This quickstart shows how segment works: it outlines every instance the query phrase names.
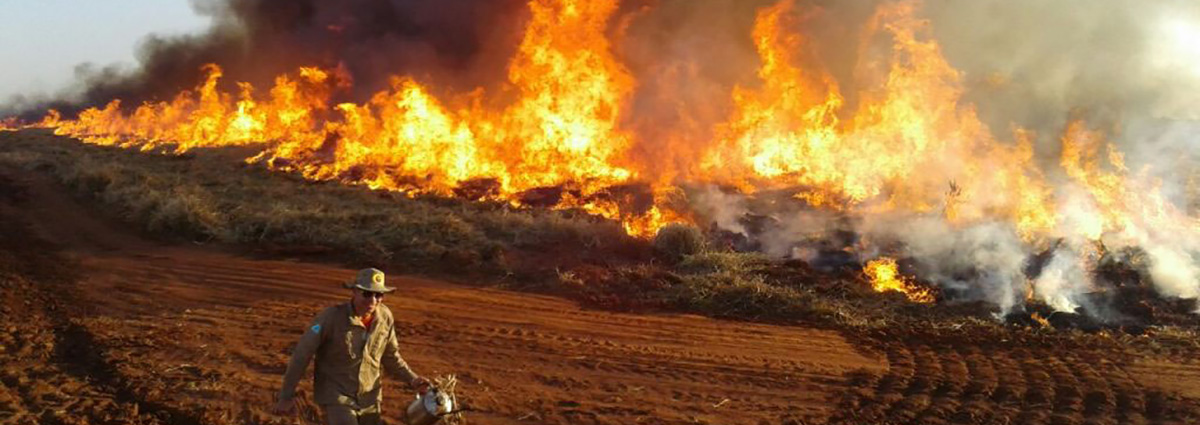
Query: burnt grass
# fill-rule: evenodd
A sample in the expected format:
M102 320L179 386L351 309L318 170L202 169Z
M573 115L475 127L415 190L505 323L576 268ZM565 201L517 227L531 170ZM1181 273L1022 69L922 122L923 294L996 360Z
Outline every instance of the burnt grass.
M911 304L900 293L877 293L870 289L856 263L819 270L802 261L771 259L760 254L713 248L710 241L721 237L694 230L702 240L647 241L626 236L619 224L581 211L515 207L478 195L490 186L480 182L449 196L411 195L330 181L310 181L296 174L274 171L244 161L262 146L197 149L174 155L169 146L145 152L140 149L91 145L44 130L25 130L0 133L0 166L17 167L50 176L100 213L137 228L144 236L167 242L207 244L253 256L339 262L350 267L375 266L394 272L557 295L572 299L592 308L646 312L689 312L727 319L789 324L796 323L839 330L868 347L896 339L969 340L983 344L1001 340L1024 344L1093 344L1143 348L1180 355L1198 348L1194 300L1167 300L1157 297L1140 271L1110 263L1100 270L1112 283L1095 305L1110 306L1104 322L1092 319L1096 312L1054 313L1045 305L1031 304L998 320L996 307L982 303L959 302L946 295L936 305ZM640 199L619 187L613 198ZM557 190L549 187L526 195L536 197Z

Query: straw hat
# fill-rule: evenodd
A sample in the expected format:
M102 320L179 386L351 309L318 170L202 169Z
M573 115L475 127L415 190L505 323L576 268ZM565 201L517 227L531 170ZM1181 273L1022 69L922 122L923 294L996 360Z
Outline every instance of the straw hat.
M383 293L389 293L397 289L385 286L385 274L380 270L373 268L367 268L359 271L355 279L343 286L348 289L358 289L370 292Z

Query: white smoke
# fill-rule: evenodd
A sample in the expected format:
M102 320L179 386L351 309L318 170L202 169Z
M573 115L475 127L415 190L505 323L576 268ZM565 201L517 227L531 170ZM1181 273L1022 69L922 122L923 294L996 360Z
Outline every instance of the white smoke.
M1144 248L1151 259L1149 274L1159 292L1167 296L1183 298L1195 298L1200 296L1200 291L1197 287L1197 279L1200 275L1200 269L1197 268L1195 255L1171 247L1160 245L1155 245Z
M949 64L961 72L965 90L960 109L974 109L990 129L1022 128L1034 136L1034 164L1052 187L1055 206L1049 231L1030 238L1002 221L949 222L936 214L887 217L869 214L853 229L870 243L854 247L864 261L876 255L904 256L915 263L921 278L935 283L962 299L988 300L1006 312L1019 306L1031 289L1033 298L1058 311L1074 312L1081 308L1098 315L1107 310L1090 293L1104 290L1093 276L1100 255L1145 275L1163 297L1200 298L1200 222L1196 219L1200 193L1200 95L1200 2L1179 0L1144 2L1128 0L983 0L977 1L925 0L921 9ZM815 231L831 238L833 220L818 213L793 211L776 214L777 228L760 236L765 252L814 260L820 248L810 242ZM1094 190L1068 176L1060 162L1065 127L1078 119L1105 138L1091 145L1106 175L1091 183L1109 188L1117 199L1099 199ZM910 183L929 177L957 179L967 187L961 206L986 217L988 209L1010 203L1013 188L999 188L983 169L968 177L947 157ZM852 103L855 90L848 65L865 58L829 52L848 52L859 40L831 37L811 37ZM821 17L864 17L877 1L824 3ZM829 32L821 21L806 21L808 35ZM1124 162L1109 164L1105 144L1112 143ZM1145 261L1111 253L1124 251L1143 252Z
M1023 294L1026 284L1024 269L1029 256L1029 248L1022 242L1011 225L993 222L983 223L962 227L953 226L940 216L927 215L893 218L873 218L866 221L862 229L868 240L877 244L901 246L904 254L915 261L921 278L934 282L961 300L985 300L997 304L1005 314L1023 301Z
M697 213L709 219L721 229L745 236L750 236L745 227L739 220L748 213L745 195L738 193L728 193L715 186L707 185L691 196L693 201L692 205Z
M1087 274L1083 260L1076 250L1063 246L1053 251L1049 260L1033 283L1034 295L1056 311L1067 312L1075 312L1082 302L1080 295L1091 287L1092 280Z

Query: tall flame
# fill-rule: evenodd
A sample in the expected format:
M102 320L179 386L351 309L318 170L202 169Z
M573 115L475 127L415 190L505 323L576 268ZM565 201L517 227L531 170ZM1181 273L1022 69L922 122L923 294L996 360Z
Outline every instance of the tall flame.
M533 18L510 68L508 80L521 89L522 99L507 111L502 120L506 140L521 148L505 151L507 159L518 159L522 169L516 185L525 188L558 184L568 181L593 181L598 184L609 185L625 181L633 177L631 171L613 164L630 145L630 135L616 128L623 104L632 92L633 79L609 52L609 43L604 33L607 20L617 6L616 2L583 0L561 1L542 0L530 2Z
M1168 295L1186 298L1200 297L1200 269L1194 259L1200 251L1200 222L1175 206L1162 192L1162 182L1149 176L1147 170L1131 175L1126 167L1123 154L1105 141L1102 134L1087 129L1081 121L1071 123L1062 139L1061 165L1079 193L1069 193L1063 210L1060 231L1064 237L1104 242L1117 247L1139 247L1150 257L1149 273L1160 290ZM1102 146L1106 155L1100 156Z
M970 108L958 108L962 91L959 74L945 61L937 44L921 33L925 23L913 17L914 3L896 3L880 8L865 30L864 40L875 40L874 34L882 32L892 38L894 55L883 76L867 61L857 73L862 79L879 79L879 84L861 84L874 89L858 93L859 107L853 112L843 110L845 102L836 83L825 73L810 74L797 67L797 52L805 52L804 42L798 35L788 32L784 20L793 4L788 0L760 12L753 34L763 61L759 74L763 85L757 89L736 88L733 97L736 108L730 121L717 127L721 139L709 153L703 166L720 180L753 179L758 183L796 185L807 189L797 196L818 207L857 206L874 210L942 211L951 221L967 221L1002 215L1015 220L1025 235L1052 226L1048 189L1032 162L1032 144L1028 135L1019 132L1017 144L996 143ZM995 187L1005 188L1000 195L970 199L972 189Z
M323 137L276 146L273 157L290 159L303 158L309 175L320 179L338 176L353 168L379 172L366 178L374 187L403 188L402 180L415 176L423 178L422 187L444 191L471 179L497 179L500 195L505 196L533 188L569 183L584 184L587 192L630 179L634 174L614 163L630 143L630 136L616 129L622 105L633 89L632 77L613 59L603 30L616 5L615 1L535 0L528 3L533 16L510 66L508 80L517 90L519 100L502 111L490 111L480 106L479 93L458 110L447 106L416 81L404 77L396 80L391 91L377 94L368 105L338 104L342 119L327 124ZM333 160L324 162L312 156L330 139L337 145Z
M837 187L831 188L839 193L848 193L860 200L868 196L864 189L851 182L836 163L839 139L836 133L838 121L834 113L843 104L833 80L826 76L810 77L793 65L793 53L803 47L799 36L783 31L784 18L793 5L790 0L760 12L752 35L763 63L758 73L764 84L759 91L736 87L733 94L735 112L729 123L718 126L716 133L721 138L702 166L716 174L719 180L731 180L748 175L767 179L780 178L818 186L837 182Z

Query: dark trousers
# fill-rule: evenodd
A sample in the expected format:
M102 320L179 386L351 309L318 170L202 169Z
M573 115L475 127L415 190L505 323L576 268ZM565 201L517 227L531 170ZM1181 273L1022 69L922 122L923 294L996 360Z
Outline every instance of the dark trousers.
M324 415L326 424L331 425L377 425L381 424L381 412L378 404L362 409L356 409L352 407L338 404L321 405Z

